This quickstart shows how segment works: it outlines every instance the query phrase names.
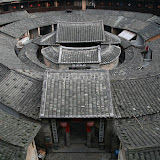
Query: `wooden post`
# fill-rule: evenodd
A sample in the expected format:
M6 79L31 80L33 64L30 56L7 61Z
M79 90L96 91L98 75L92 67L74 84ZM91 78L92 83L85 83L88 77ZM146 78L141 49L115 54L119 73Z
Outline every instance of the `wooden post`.
M70 147L71 143L70 142L70 133L69 122L66 127L66 143L67 147Z
M91 127L87 126L87 147L89 147L90 149L91 145Z
M86 0L82 0L82 10L86 10Z
M113 131L113 120L111 119L106 119L105 130L105 148L107 152L111 152L113 151L112 147L113 149L112 145Z
M38 36L40 36L40 27L38 27Z
M54 25L52 23L52 32L54 32Z
M57 4L57 0L54 2L54 6L57 7L58 5Z
M47 8L49 7L48 2L46 2L45 5Z

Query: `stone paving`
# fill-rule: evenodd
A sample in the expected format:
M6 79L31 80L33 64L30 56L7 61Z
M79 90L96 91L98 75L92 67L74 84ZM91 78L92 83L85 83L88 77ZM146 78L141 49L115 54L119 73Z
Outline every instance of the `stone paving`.
M115 160L115 159L111 154L107 153L54 153L56 154L52 153L50 154L48 154L45 160Z

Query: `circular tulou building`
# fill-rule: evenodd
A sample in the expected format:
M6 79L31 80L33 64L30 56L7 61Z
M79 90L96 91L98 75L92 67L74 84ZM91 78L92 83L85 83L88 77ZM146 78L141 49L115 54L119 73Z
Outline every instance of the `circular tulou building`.
M72 159L119 160L160 160L160 56L160 33L159 2L137 1L133 3L132 1L117 1L117 2L86 0L78 1L9 1L3 0L0 4L0 121L0 160L52 160L64 159L68 160ZM71 153L76 156L71 158ZM149 13L139 13L141 12L151 12Z

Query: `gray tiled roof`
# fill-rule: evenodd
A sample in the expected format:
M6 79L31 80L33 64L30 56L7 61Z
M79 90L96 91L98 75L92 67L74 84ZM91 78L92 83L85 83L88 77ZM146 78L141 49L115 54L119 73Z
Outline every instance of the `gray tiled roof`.
M114 116L112 104L112 100L110 91L110 87L109 76L108 71L100 70L86 70L82 71L54 71L47 71L44 76L43 89L42 99L41 103L40 116L42 118L89 118L108 117L112 117Z
M37 52L39 48L36 44L32 43L28 44L27 46L23 47L25 50L25 55L27 58L28 59L33 62L36 66L36 68L39 68L40 70L41 71L46 68L45 64L41 63L37 57Z
M3 74L4 68L0 73L1 76L0 77L2 77L0 83L0 102L6 105L20 113L28 117L33 117L31 118L37 119L38 117L40 103L41 93L41 82L34 80L19 74L13 71L10 71L9 68L7 72L6 70L6 74Z
M10 144L1 140L0 141L0 160L22 160L26 159L26 157L27 151L25 150L21 147Z
M160 121L152 121L146 122L140 121L141 125L141 127L138 123L127 125L129 124L125 124L118 126L116 126L116 131L123 146L126 152L126 156L127 160L156 160L160 159L160 133L159 135L160 129Z
M31 122L23 119L16 118L6 113L0 109L0 151L0 160L23 160L26 158L27 152L28 147L34 139L38 132L41 126L39 125L41 124Z
M43 56L52 62L57 64L61 64L86 63L93 63L107 64L112 62L116 60L120 55L121 51L120 47L112 45L101 45L101 49L99 46L91 47L75 48L69 47L62 47L64 46L56 47L47 47L42 49L41 51Z
M42 64L37 58L36 54L39 47L36 45L32 43L29 44L23 47L18 55L18 58L29 68L36 71L37 72L42 72L42 74L45 70L44 67L45 69L45 65Z
M59 61L57 62L60 64L64 64L83 63L87 64L85 63L99 63L101 62L100 51L100 46L91 47L75 48L69 47L65 47L61 46L60 49Z
M15 21L21 20L25 18L28 18L29 17L29 13L28 15L27 11L16 11L18 12L13 12L4 14L0 14L0 18L1 22L0 20L0 25L4 25ZM6 0L6 2L9 1L9 0ZM11 0L12 1L14 0Z
M119 58L119 57L121 53L121 48L117 46L111 45L107 46L105 45L101 45L101 63L102 65L110 63L114 61Z
M54 16L46 17L38 17L38 18L34 16L30 18L26 18L20 21L14 22L5 26L0 28L0 31L9 35L13 37L18 38L28 31L29 30L31 30L37 28L41 26L47 26L53 24L55 24L56 23L54 19Z
M7 75L8 77L8 73L9 75L11 71L6 67L0 63L0 81L2 81Z
M41 37L39 37L33 41L35 42L33 43L40 45L46 45L48 46L53 45L51 46L56 45L56 32L52 32L52 33L47 34ZM104 44L120 44L121 42L120 38L117 36L111 33L105 31L104 33L105 35L105 40L101 43Z
M39 37L33 41L35 42L33 43L44 46L47 45L45 46L55 45L56 41L56 32L52 32L52 33L47 34L41 37Z
M120 38L117 36L111 33L105 31L105 41L101 43L104 44L120 44L121 42Z
M149 19L148 20L148 21L153 22L159 24L160 24L160 17L155 15L153 16Z
M141 151L133 152L129 152L128 159L129 160L159 160L160 158L160 148L159 147L157 148L152 148L149 150Z
M101 42L105 40L104 30L103 23L102 21L97 21L93 22L58 22L57 26L56 41L58 43L74 43L91 42Z
M115 110L115 114L120 118L125 117L132 117L136 116L136 117L144 115L150 115L148 114L158 113L160 110L160 96L159 98L160 92L160 77L159 75L151 77L136 79L125 80L119 81L115 81L111 82L111 88L113 104Z
M58 64L59 54L59 47L45 47L47 48L43 48L41 51L42 55L47 59L56 64Z
M131 46L131 42L121 37L120 38L121 42L120 45L125 49Z
M159 25L155 23L152 23L148 25L143 29L137 32L146 40L153 37L158 35L160 32L160 26Z
M141 54L141 50L137 48L130 46L132 47L130 47L125 50L125 54L128 54L133 55L133 59L132 57L128 62L124 64L122 63L119 67L115 68L112 70L110 70L111 79L117 80L122 79L130 78L132 77L134 78L136 74L140 72L139 68L141 67L143 62L143 58Z
M28 121L13 117L13 116L7 114L1 110L0 111L0 130L0 134L1 140L2 140L16 146L19 146L24 148L28 148L28 147L33 140L40 128L40 125L37 123L35 123Z
M22 63L17 57L15 53L14 47L16 43L16 39L13 38L2 33L0 33L0 40L1 38L0 45L0 63L4 64L6 66L11 69L18 69L22 68L23 64Z
M152 19L153 15L151 14L140 13L134 12L113 11L105 10L87 10L85 11L72 11L74 12L68 14L63 11L56 12L36 13L32 14L31 18L27 18L23 20L10 24L0 28L0 32L1 31L10 35L17 38L24 34L27 30L33 29L42 26L48 25L55 24L59 21L65 21L65 23L72 22L80 22L97 21L101 20L106 25L113 27L130 30L134 32L136 32L140 33L143 38L148 39L155 35L159 34L159 30L157 24L156 24L158 20L157 18L153 21ZM153 33L150 31L154 30L154 32Z

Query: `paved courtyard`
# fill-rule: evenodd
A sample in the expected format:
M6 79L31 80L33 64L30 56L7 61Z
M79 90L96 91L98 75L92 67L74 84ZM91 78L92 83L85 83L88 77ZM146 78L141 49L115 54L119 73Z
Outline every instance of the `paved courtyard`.
M112 154L104 153L51 153L53 154L48 154L46 158L46 160L115 160L113 156L110 155Z

